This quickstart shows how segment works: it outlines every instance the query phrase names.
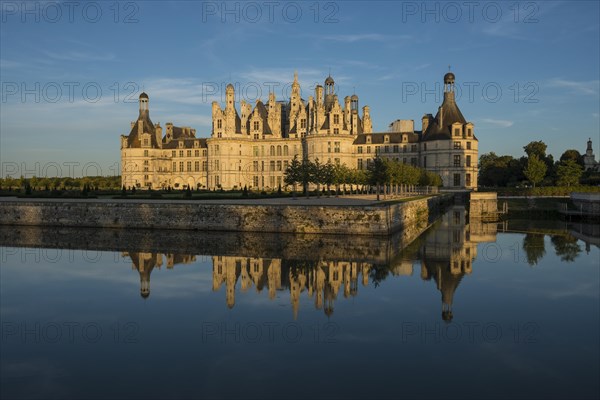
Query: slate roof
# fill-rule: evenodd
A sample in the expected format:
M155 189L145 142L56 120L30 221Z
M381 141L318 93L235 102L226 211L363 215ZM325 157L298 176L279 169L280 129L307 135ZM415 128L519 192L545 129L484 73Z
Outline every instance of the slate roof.
M452 140L452 135L451 128L454 123L466 124L467 122L458 107L454 99L454 93L444 93L444 100L441 107L443 110L443 115L442 124L440 125L440 114L439 109L437 114L429 124L423 136L423 140L427 141L436 140Z

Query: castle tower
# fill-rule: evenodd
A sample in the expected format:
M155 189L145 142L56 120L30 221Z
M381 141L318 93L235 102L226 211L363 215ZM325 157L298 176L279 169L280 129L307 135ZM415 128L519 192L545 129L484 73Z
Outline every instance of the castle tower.
M583 157L584 166L584 170L588 170L596 168L598 164L595 159L595 156L593 152L593 148L591 138L589 138L585 155Z

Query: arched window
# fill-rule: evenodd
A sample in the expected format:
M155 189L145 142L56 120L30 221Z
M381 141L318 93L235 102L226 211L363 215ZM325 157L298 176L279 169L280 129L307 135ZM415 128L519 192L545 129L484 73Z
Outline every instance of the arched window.
M270 146L270 154L271 156L275 156L275 146L271 145L273 146Z
M284 156L288 156L288 147L289 146L285 145L283 147L283 154Z
M279 144L277 147L277 156L281 156L282 154L282 148Z

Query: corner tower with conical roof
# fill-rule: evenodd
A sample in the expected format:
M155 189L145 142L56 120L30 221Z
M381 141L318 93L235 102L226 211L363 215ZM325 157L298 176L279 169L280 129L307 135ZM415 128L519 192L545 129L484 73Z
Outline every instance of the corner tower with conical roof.
M467 121L457 105L455 95L455 75L451 72L444 74L444 98L435 117L428 113L422 119L421 156L420 165L425 168L441 176L444 188L462 190L476 189L477 181L478 140L475 136L473 123Z

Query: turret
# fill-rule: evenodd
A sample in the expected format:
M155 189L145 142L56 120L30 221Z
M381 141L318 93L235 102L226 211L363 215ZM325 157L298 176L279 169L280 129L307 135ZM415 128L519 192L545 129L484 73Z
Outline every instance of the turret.
M144 92L142 92L139 97L139 118L143 118L148 117L149 113L149 99L148 95Z
M226 88L226 110L231 109L234 107L235 97L235 92L234 88L232 84L228 84Z

